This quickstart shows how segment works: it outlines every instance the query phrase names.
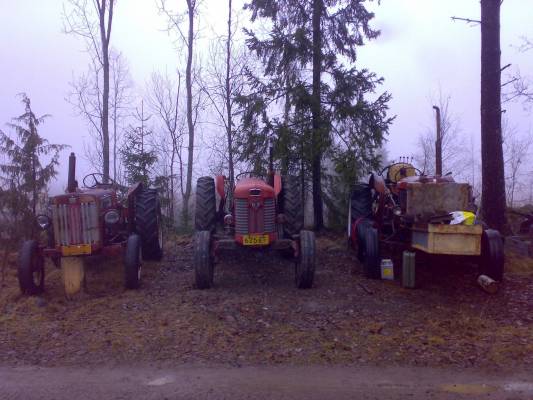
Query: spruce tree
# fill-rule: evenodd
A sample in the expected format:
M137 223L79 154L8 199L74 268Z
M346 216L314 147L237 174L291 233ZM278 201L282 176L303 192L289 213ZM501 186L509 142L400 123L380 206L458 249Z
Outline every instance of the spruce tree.
M151 116L145 116L143 103L141 103L141 109L136 111L135 117L138 122L137 126L130 126L126 131L124 139L124 144L121 153L127 184L134 184L138 182L142 183L147 187L152 184L150 176L154 165L157 160L156 152L148 145L148 138L152 135L152 131L145 125Z
M21 94L25 110L23 114L13 118L13 122L6 125L15 131L15 136L13 137L0 130L0 151L5 157L0 167L0 187L1 211L6 219L13 222L3 228L8 230L6 236L16 239L34 237L36 232L35 217L40 207L44 206L41 200L50 182L57 174L57 169L60 151L68 146L63 145L51 144L39 134L38 129L49 115L37 117L32 110L30 98L25 94Z
M290 172L295 170L303 174L311 173L315 229L323 228L323 160L325 155L334 162L334 167L342 176L351 171L355 172L376 163L378 159L377 152L381 145L392 119L387 116L389 93L375 94L383 80L370 71L356 68L357 50L365 41L377 38L380 32L369 26L374 14L367 9L363 1L341 0L253 0L244 7L251 11L252 22L268 22L269 30L268 34L260 34L252 30L246 30L248 48L257 55L263 66L262 75L248 73L252 93L240 99L242 105L244 130L239 142L242 157L251 160L256 168L261 168L269 141L275 142L276 158L282 160L282 168Z

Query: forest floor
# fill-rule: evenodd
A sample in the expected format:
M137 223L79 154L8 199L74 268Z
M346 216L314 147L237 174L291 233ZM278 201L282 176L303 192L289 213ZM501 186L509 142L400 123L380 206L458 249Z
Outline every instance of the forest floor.
M120 261L92 260L87 267L87 291L73 301L64 299L60 270L47 264L46 291L41 297L20 296L14 264L7 272L0 290L0 366L89 367L154 363L171 366L181 365L238 367L279 365L306 366L310 365L467 368L518 373L533 369L533 261L508 257L505 279L496 295L485 294L476 284L477 267L459 262L431 263L417 267L418 289L403 289L398 281L369 280L365 278L353 252L347 250L343 237L327 234L319 237L315 285L311 290L296 290L293 285L293 263L268 253L224 253L215 268L215 288L203 291L194 288L190 237L178 237L166 243L166 256L161 263L144 263L142 288L136 291L125 291L122 287L122 269Z

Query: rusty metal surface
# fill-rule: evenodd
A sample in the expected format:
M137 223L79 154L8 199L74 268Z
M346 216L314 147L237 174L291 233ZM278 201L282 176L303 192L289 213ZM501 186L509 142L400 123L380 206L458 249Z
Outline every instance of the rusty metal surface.
M407 201L406 214L413 217L417 220L424 220L435 215L440 215L455 211L461 211L468 210L470 197L470 189L468 184L462 183L448 182L450 183L433 183L429 184L415 183L407 185Z
M483 230L481 225L457 225L435 224L422 225L414 226L412 232L412 247L419 250L432 254L465 255L481 255L481 237Z

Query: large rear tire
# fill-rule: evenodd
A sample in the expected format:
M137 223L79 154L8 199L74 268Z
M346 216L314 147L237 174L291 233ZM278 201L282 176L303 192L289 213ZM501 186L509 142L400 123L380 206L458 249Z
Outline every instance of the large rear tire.
M284 176L282 184L282 191L283 213L285 218L285 222L283 227L284 233L287 238L291 238L292 236L297 234L303 229L304 221L304 208L302 202L302 190L299 177L295 176Z
M136 231L140 236L142 251L142 256L144 260L151 260L160 261L163 255L163 230L161 216L161 208L156 189L143 189L136 195L135 202L135 221Z
M194 256L195 278L195 282L198 289L208 289L213 286L214 276L214 267L211 252L211 232L206 231L195 232L194 241Z
M480 265L482 273L497 281L502 281L504 272L504 252L503 241L499 232L491 229L487 229L482 233L481 250Z
M124 260L124 283L126 289L135 289L139 288L141 279L141 240L140 236L136 234L131 234L128 238L125 251Z
M195 216L195 231L203 231L214 232L216 227L216 206L215 183L214 179L211 177L201 177L197 180L196 193Z
M313 284L315 271L316 249L315 234L311 231L302 230L300 233L299 242L299 256L296 262L295 273L295 283L297 288L302 289L306 289L311 288Z
M44 260L38 249L38 243L34 240L28 240L23 243L19 254L18 277L20 289L23 294L32 295L36 295L42 293L44 290L44 280L45 276L44 269Z
M365 229L364 252L364 259L363 264L365 276L372 279L379 279L381 275L380 268L380 256L379 235L377 229L369 226Z

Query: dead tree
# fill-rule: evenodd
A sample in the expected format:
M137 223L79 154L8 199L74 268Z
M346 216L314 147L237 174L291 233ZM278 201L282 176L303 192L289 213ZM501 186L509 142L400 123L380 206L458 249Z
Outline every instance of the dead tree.
M158 120L161 127L162 136L158 142L153 144L160 154L164 153L167 159L170 186L169 191L169 214L172 221L174 221L175 187L176 179L178 182L179 190L184 193L183 183L184 175L182 152L185 133L184 121L180 112L181 73L177 72L177 81L171 78L166 74L153 73L151 79L148 90L148 103L154 115Z
M185 78L186 94L186 114L188 135L187 158L187 166L185 188L182 198L183 202L182 207L182 219L185 229L189 226L190 218L189 211L190 199L192 192L192 178L194 159L195 137L195 130L198 110L199 96L193 92L195 70L193 65L196 37L195 24L197 17L200 0L186 0L187 9L185 15L174 12L167 6L166 0L158 0L158 10L168 18L168 30L177 33L180 44L185 46L187 50ZM183 20L187 19L187 31L183 31Z
M212 148L217 153L224 165L220 172L227 171L230 187L234 187L236 162L235 157L235 147L234 143L237 132L235 121L236 117L235 112L236 107L235 102L238 95L242 93L246 84L245 71L248 61L245 48L239 45L235 36L239 29L232 6L232 0L228 0L228 14L226 35L218 36L212 43L209 49L209 55L204 75L200 80L201 91L206 95L209 106L213 109L214 125L224 129L225 143L221 146L215 138Z
M511 208L515 206L516 196L529 182L526 182L527 172L524 172L524 168L527 167L527 161L530 149L533 142L533 138L529 135L519 135L515 127L509 126L509 121L504 121L503 128L503 145L505 169L505 178L507 201L507 205Z
M109 180L110 159L109 116L110 86L110 42L113 18L113 13L116 0L95 0L91 3L86 0L67 0L69 7L64 9L63 17L64 21L64 31L81 37L85 42L87 52L90 54L93 61L99 67L95 70L101 70L103 76L102 81L103 86L101 92L99 109L101 114L100 121L100 126L102 145L101 151L102 161L102 172L104 176L104 181Z

